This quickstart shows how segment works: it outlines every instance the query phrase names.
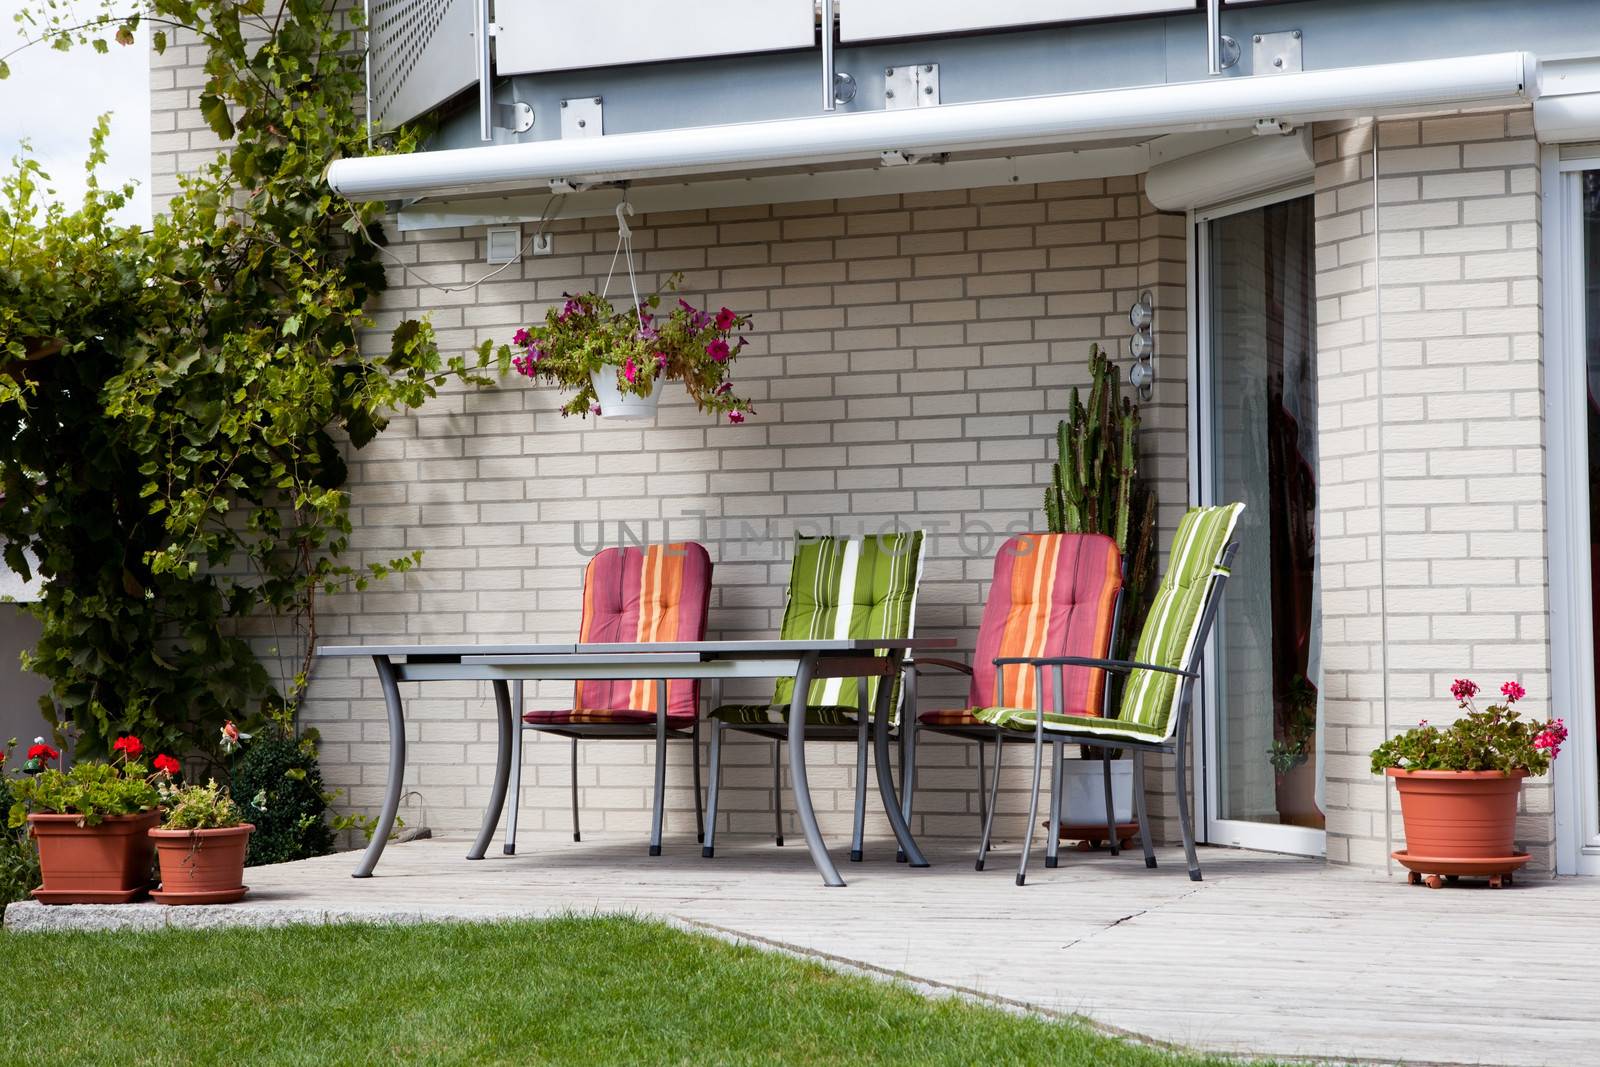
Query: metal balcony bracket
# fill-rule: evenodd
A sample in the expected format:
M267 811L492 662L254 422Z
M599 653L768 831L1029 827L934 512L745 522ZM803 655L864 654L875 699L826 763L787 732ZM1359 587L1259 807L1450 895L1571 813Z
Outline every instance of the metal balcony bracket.
M561 138L568 139L603 136L603 97L595 96L565 99L561 101Z
M1253 35L1252 75L1268 75L1299 72L1303 70L1303 40L1301 30L1279 32Z
M939 63L924 63L885 68L884 75L885 107L889 110L934 106L940 103Z

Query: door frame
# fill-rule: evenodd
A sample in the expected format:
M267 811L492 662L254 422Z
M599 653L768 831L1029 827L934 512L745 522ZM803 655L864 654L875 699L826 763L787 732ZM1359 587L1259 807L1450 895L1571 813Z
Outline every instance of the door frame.
M1587 333L1579 171L1600 170L1600 152L1563 160L1558 146L1542 148L1542 175L1544 310L1544 386L1547 441L1547 521L1549 560L1550 707L1567 720L1570 736L1566 756L1554 765L1557 873L1600 876L1600 758L1597 754L1592 580L1590 555L1586 357Z
M1191 501L1204 505L1216 503L1210 477L1215 461L1211 440L1210 416L1214 385L1207 315L1209 223L1223 217L1314 194L1313 182L1298 182L1293 185L1188 211L1187 251L1189 359L1188 372L1188 421L1189 493ZM1326 855L1326 831L1296 826L1221 819L1221 775L1214 770L1221 766L1220 729L1215 719L1221 707L1216 648L1220 626L1213 633L1205 651L1195 749L1197 756L1195 770L1197 806L1203 816L1196 820L1200 838L1207 843L1265 851L1320 857Z

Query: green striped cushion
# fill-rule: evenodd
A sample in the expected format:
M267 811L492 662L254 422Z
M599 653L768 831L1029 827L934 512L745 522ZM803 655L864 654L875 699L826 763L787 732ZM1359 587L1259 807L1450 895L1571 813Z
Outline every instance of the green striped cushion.
M1157 590L1133 654L1132 660L1179 669L1186 668L1198 636L1203 610L1214 576L1220 572L1222 553L1231 539L1244 505L1238 504L1191 508L1181 520L1173 540L1166 571ZM1115 722L1089 720L1097 730L1123 730L1158 739L1168 738L1176 722L1177 703L1181 695L1181 676L1150 670L1133 670L1124 680L1120 710ZM1035 721L1032 710L988 707L977 714L982 720L1004 726L1032 729ZM1045 728L1080 730L1078 723L1051 723L1078 717L1046 715Z
M921 567L922 532L914 531L852 539L831 537L797 538L785 613L780 634L782 639L908 638L912 634L916 593ZM855 708L859 702L857 678L836 678L813 680L807 697L810 705ZM786 708L793 699L793 678L779 679L771 704ZM890 706L897 719L900 679L891 678ZM870 709L881 679L869 680L867 699Z
M1160 740L1164 739L1164 729L1136 722L1099 717L1049 713L1045 715L1044 730L1050 731L1101 736L1109 739ZM1033 709L994 707L974 710L977 718L993 724L1031 731L1034 724Z

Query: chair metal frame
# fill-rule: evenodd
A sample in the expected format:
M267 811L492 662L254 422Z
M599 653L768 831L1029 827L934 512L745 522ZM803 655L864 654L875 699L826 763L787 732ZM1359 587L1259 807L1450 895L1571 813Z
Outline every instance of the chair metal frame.
M710 723L709 775L702 857L714 858L715 821L719 802L723 733L728 730L764 737L773 741L773 812L775 823L775 845L784 845L782 802L782 752L789 733L788 723L729 723L713 718ZM867 700L868 679L858 680L858 712L856 725L806 725L806 740L844 742L855 741L857 746L851 861L859 863L863 860L868 758L871 742L872 711ZM902 771L901 813L908 821L911 812L909 793L904 787L905 775ZM891 735L900 746L902 769L906 767L903 731L897 736L891 723ZM906 692L901 690L902 708L911 707ZM911 677L909 662L902 670L902 677ZM897 848L897 858L904 861L904 851ZM902 710L900 726L906 721Z
M657 679L656 686L656 722L527 723L523 718L523 682L512 682L512 702L519 727L511 767L508 821L503 851L507 856L515 854L522 767L524 754L522 738L529 733L554 735L571 739L571 800L573 841L580 841L578 761L578 742L584 738L654 740L656 744L649 856L661 856L666 780L666 755L669 741L684 740L692 742L694 791L698 841L707 839L699 756L700 720L699 707L689 727L674 726L667 715L667 679Z
M996 799L1004 741L1008 733L1014 737L1016 732L988 724L926 724L919 721L916 714L909 714L903 724L901 746L903 774L904 812L909 823L915 781L917 733L926 731L974 742L978 745L978 815L980 826L988 827L988 812ZM1056 742L1053 757L1050 826L1045 862L1047 868L1057 868L1059 860L1059 831L1065 779L1064 752L1065 742ZM924 665L972 677L975 668L959 661L941 658L921 658L906 663L906 707L916 708L916 678ZM1121 560L1121 581L1113 608L1113 618L1107 650L1114 649L1120 634L1128 573L1126 560ZM1119 844L1115 829L1114 808L1109 797L1109 770L1106 766L1108 796L1107 817L1111 855L1119 855ZM1102 716L1113 716L1115 707L1113 679L1108 678L1102 694ZM992 787L986 790L985 744L995 745L995 769ZM1000 699L1002 669L996 669L996 702ZM981 851L976 869L983 870L983 856ZM1056 690L1059 700L1061 680L1058 676ZM904 854L897 854L897 861L904 861Z
M1143 754L1150 752L1172 753L1175 757L1177 802L1181 832L1190 880L1201 881L1188 793L1187 761L1194 695L1202 675L1204 655L1222 603L1222 597L1239 544L1235 536L1227 542L1212 575L1199 626L1183 669L1132 661L1081 657L997 658L997 692L1004 666L1023 665L1052 668L1058 677L1056 692L1061 693L1059 676L1065 666L1096 667L1123 675L1139 668L1180 676L1175 728L1164 738L1147 740L1135 736L1049 731L1053 743L1089 745L1102 748L1108 816L1111 812L1109 748L1129 749L1134 759L1133 793L1146 868L1156 868L1143 787ZM1045 741L1044 714L1036 716L1034 731L1034 770L1028 819L1016 882L1021 887L1025 882L1041 782L1043 745ZM995 806L991 798L977 864L980 871L990 838ZM1042 708L1042 670L1036 677ZM1061 783L1052 782L1053 795ZM995 775L998 779L999 762L997 757Z

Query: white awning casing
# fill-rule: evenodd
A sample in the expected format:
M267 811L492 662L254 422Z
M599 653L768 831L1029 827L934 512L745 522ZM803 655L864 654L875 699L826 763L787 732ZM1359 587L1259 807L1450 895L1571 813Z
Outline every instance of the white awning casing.
M1275 75L1217 78L1204 81L886 111L838 113L790 119L346 159L329 166L332 188L352 199L367 200L528 190L555 182L592 183L655 177L734 172L856 160L877 161L885 153L991 152L1129 136L1157 136L1173 132L1249 127L1261 121L1295 123L1443 107L1529 102L1538 95L1538 60L1528 52L1503 53Z

